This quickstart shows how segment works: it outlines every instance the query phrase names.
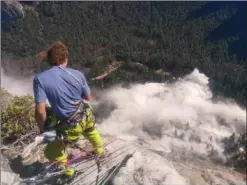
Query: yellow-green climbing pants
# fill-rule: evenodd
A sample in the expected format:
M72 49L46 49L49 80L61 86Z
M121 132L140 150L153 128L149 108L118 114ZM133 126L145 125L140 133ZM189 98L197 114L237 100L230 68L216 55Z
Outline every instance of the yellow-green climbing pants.
M93 148L96 148L96 153L100 155L104 152L104 149L102 145L102 141L101 137L99 133L94 126L94 116L91 110L92 109L87 108L86 114L80 123L73 127L63 131L64 133L64 137L66 137L66 139L70 141L74 141L78 140L81 133L84 137L88 139L93 146ZM60 161L60 163L65 165L67 161L67 157L65 153L64 152L65 147L62 141L58 140L55 140L47 145L44 153L46 158L51 161L56 160ZM66 175L71 176L75 173L74 172L73 170L68 170L65 174ZM85 132L86 129L90 129L90 131Z

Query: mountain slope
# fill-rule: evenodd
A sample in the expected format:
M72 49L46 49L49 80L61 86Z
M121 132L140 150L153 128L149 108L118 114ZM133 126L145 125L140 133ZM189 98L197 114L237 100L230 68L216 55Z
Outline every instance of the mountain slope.
M246 83L246 58L242 57L245 51L244 36L246 25L244 18L240 19L246 9L245 3L212 2L208 3L200 2L41 2L37 5L31 6L23 3L25 17L8 23L5 30L2 34L2 52L11 53L19 59L32 56L41 51L56 40L61 40L68 45L70 53L70 64L77 69L91 69L87 76L90 78L102 73L107 65L114 61L123 61L124 65L118 69L118 73L114 73L100 82L96 81L90 83L103 87L121 82L160 81L171 79L171 77L158 75L155 71L160 69L171 73L172 77L179 76L189 73L196 67L212 78L211 85L217 95L224 95L236 99L240 104L245 105ZM138 62L147 67L147 70L139 70L131 64ZM232 28L231 34L226 34L226 26L228 31ZM238 20L241 27L237 26L234 20ZM34 59L29 61L29 65L33 66ZM237 58L233 54L240 53ZM233 39L239 37L239 40Z

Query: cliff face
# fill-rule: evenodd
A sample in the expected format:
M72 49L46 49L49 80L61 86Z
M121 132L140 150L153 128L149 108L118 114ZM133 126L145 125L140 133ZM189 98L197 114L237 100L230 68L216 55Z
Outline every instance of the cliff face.
M1 3L2 19L3 22L10 20L16 19L17 17L22 16L24 15L23 6L17 1L2 1Z
M24 16L25 12L24 9L24 5L35 7L39 5L39 2L37 1L2 1L1 4L2 18L2 22L5 22L10 20L14 20L18 17L20 16Z
M18 175L12 172L12 171L9 164L9 160L1 154L1 184L3 185L12 184L12 185L18 182L19 178L18 180Z

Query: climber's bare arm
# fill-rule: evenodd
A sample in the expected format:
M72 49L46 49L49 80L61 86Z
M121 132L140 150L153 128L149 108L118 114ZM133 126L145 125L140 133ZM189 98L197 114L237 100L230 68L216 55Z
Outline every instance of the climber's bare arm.
M43 133L44 129L44 123L46 119L46 112L45 105L46 107L45 103L41 102L43 103L36 103L35 110L35 119L38 124L39 130L40 128L40 133Z
M34 96L35 100L35 119L38 124L39 130L40 128L40 133L43 133L44 129L44 124L46 117L46 98L47 100L46 94L41 84L40 83L39 79L36 76L33 81Z

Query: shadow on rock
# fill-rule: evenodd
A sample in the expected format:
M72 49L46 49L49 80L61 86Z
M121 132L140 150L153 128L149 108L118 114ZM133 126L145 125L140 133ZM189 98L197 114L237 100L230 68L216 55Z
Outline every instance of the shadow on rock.
M29 165L23 165L22 160L23 159L19 156L17 157L9 160L9 165L12 171L15 173L20 175L20 178L25 178L33 176L38 174L44 165L43 163L39 162L35 162Z

